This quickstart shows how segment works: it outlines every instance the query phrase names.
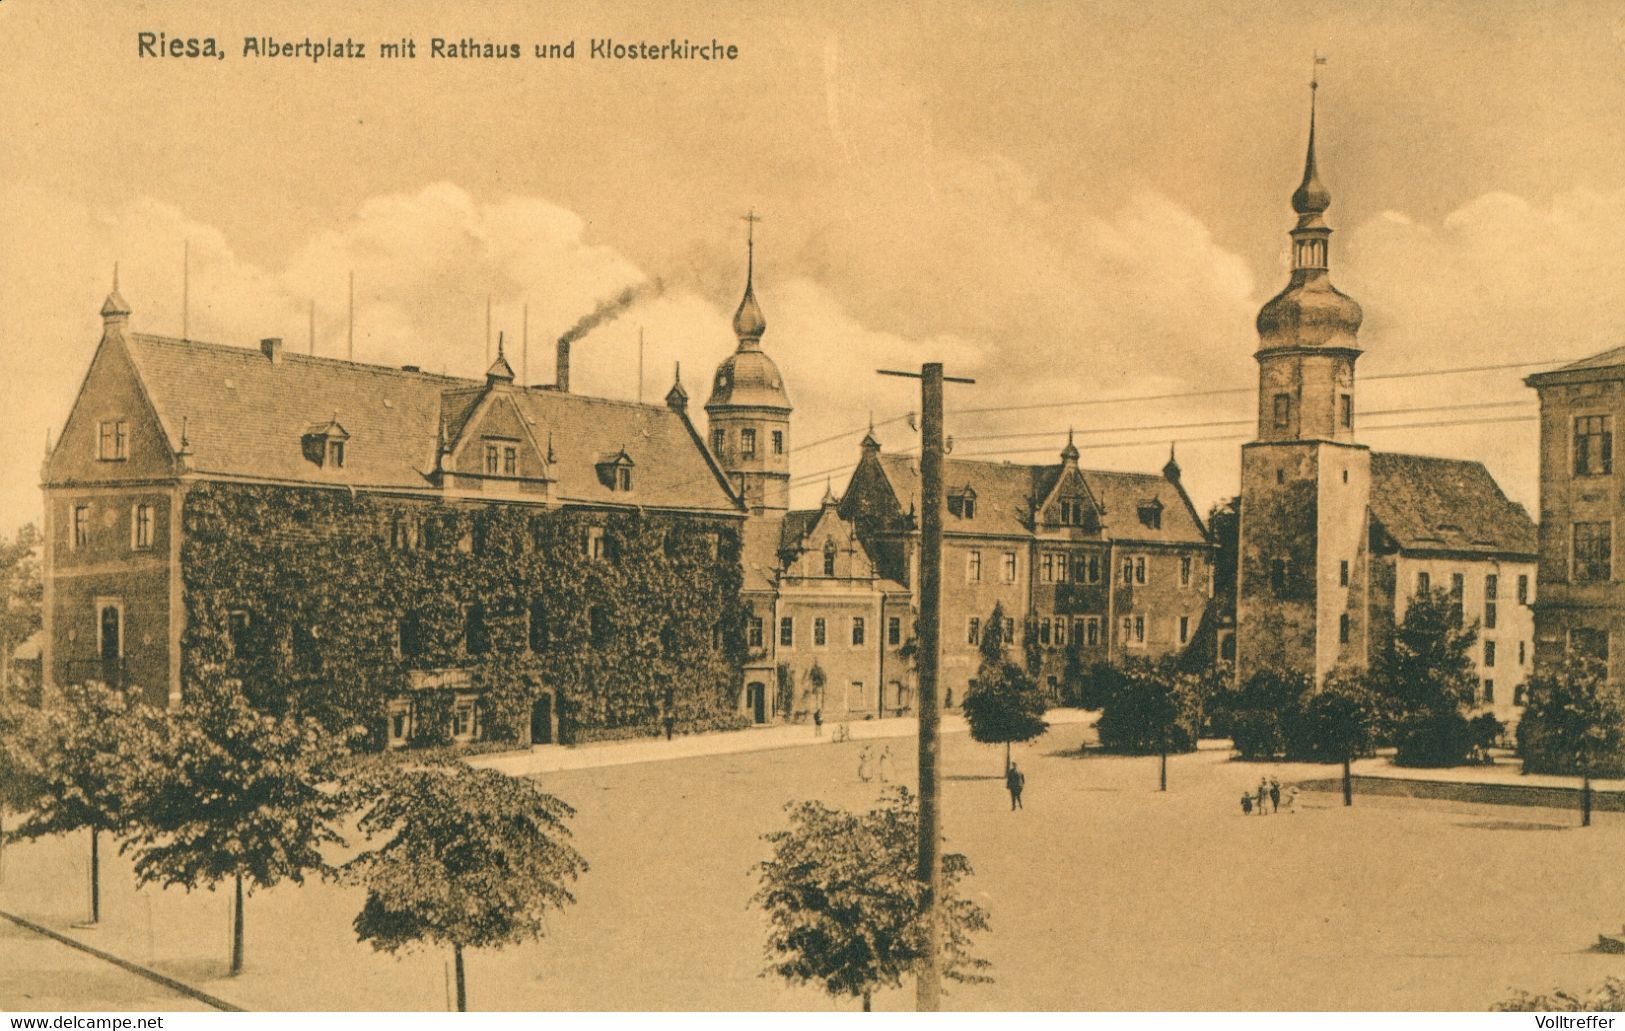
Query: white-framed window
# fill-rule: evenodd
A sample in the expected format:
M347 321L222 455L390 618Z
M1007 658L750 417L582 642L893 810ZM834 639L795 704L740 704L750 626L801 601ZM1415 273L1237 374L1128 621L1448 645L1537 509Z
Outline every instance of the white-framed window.
M1145 556L1126 555L1123 559L1121 570L1123 583L1143 585L1147 583L1147 562Z
M499 475L500 465L500 454L499 447L496 443L486 442L484 446L484 471L486 475L491 476Z
M980 636L980 619L976 617L971 617L968 621L968 627L967 640L970 645L978 645Z
M1040 561L1041 567L1040 576L1042 582L1047 583L1054 582L1055 578L1055 554L1046 552L1041 555Z
M756 431L752 428L743 428L741 432L741 458L754 458L756 454Z
M827 645L827 623L825 617L815 617L813 628L813 643L815 647L821 647Z
M771 434L772 448L773 455L782 455L784 452L784 431L780 430L773 430Z
M587 553L589 558L596 561L601 561L607 559L608 547L606 541L604 527L589 527L587 531Z
M1015 552L1009 551L1003 553L1002 562L1004 583L1015 583L1017 578L1017 557Z
M76 550L87 546L89 541L90 521L90 506L86 504L75 504L71 506L69 543L71 549Z
M475 697L460 695L455 698L451 714L451 738L457 741L466 741L475 739L479 734L478 719L478 711Z
M404 747L408 742L412 732L411 703L405 699L395 699L390 702L387 709L388 735L388 745L393 748Z
M1089 616L1084 619L1084 642L1090 646L1097 646L1100 642L1100 632L1101 622L1099 616Z
M726 437L725 430L721 428L712 429L711 439L713 456L721 457Z
M99 421L98 426L98 459L104 461L122 461L128 459L128 422L122 419Z
M136 550L142 550L152 548L154 539L154 510L152 504L140 503L132 507L131 518L131 547Z
M851 642L853 646L861 646L865 644L866 629L865 618L860 616L853 616L851 624Z
M1573 445L1574 475L1579 476L1597 476L1612 474L1612 446L1611 417L1606 415L1585 415L1575 417Z
M502 452L502 461L503 465L502 472L504 476L513 477L518 476L518 449L516 445L503 445Z
M747 645L752 648L760 648L764 646L764 620L758 616L751 616L748 621L747 628Z
M794 618L790 616L782 616L779 622L779 646L791 649L794 645Z
M1571 580L1578 582L1606 581L1611 579L1611 521L1577 522L1573 524L1573 542Z
M1137 615L1134 618L1134 638L1136 644L1144 644L1146 639L1145 635L1146 631L1146 621L1144 615Z
M901 643L901 618L893 616L888 618L887 630L888 644L891 646L899 646Z
M1048 647L1051 643L1051 634L1052 624L1050 619L1045 618L1038 621L1037 628L1038 638L1038 642L1041 647Z
M123 601L119 598L99 597L94 600L97 654L103 661L121 659L125 656L126 632Z
M1348 587L1350 580L1350 568L1348 560L1340 560L1339 574L1340 586Z
M1067 644L1067 620L1063 618L1057 618L1054 622L1054 645L1059 648L1064 648Z
M1055 555L1056 568L1056 572L1055 576L1056 582L1066 582L1069 578L1069 564L1070 556L1063 552Z
M1429 593L1431 586L1431 581L1430 574L1424 570L1417 573L1416 582L1416 594L1419 596Z
M970 550L967 556L967 569L966 576L967 582L979 582L982 578L982 555L980 550Z

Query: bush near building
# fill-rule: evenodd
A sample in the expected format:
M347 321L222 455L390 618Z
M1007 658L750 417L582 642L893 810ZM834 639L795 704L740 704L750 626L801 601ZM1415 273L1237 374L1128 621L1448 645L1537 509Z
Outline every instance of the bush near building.
M1382 709L1399 765L1427 767L1451 766L1481 760L1502 731L1501 723L1468 717L1478 681L1471 653L1477 640L1477 626L1464 624L1460 599L1441 588L1412 597L1403 619L1371 668L1371 684L1381 698Z

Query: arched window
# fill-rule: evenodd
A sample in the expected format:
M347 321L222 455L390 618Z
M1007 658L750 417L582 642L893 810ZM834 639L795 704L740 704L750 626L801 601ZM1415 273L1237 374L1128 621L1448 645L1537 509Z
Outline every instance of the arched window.
M823 550L823 575L828 576L835 576L836 547L832 540L826 540Z

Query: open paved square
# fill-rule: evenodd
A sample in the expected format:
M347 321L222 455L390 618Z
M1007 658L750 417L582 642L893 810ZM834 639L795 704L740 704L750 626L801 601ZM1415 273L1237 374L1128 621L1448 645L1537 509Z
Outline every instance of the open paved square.
M995 984L952 989L948 1005L968 1009L1482 1009L1515 988L1586 987L1625 970L1625 958L1587 952L1596 935L1625 921L1625 816L1605 812L1585 831L1571 812L1363 797L1346 810L1334 794L1305 794L1295 814L1242 817L1238 795L1267 771L1290 781L1333 774L1327 767L1243 765L1217 749L1171 759L1169 792L1156 792L1157 760L1076 753L1088 729L1068 725L1015 752L1028 777L1024 811L1011 813L999 774L1003 750L945 736L945 825L951 850L966 852L977 872L969 884L993 919L981 949L994 964ZM538 779L577 809L577 844L592 864L572 909L553 918L548 941L468 958L469 998L473 1009L823 1009L837 1006L818 993L760 977L764 920L747 904L754 886L750 865L765 853L759 835L783 824L782 804L810 796L853 808L872 802L879 785L860 783L857 742L558 772ZM228 894L132 891L127 862L115 858L104 871L105 926L87 933L95 944L252 1009L440 1009L446 1005L446 955L430 950L396 960L356 943L350 929L360 892L324 883L252 895L247 912L247 971L226 979ZM9 848L2 907L62 928L83 916L83 840ZM867 742L891 748L898 778L914 777L912 739ZM912 987L878 994L876 1008L912 1008Z

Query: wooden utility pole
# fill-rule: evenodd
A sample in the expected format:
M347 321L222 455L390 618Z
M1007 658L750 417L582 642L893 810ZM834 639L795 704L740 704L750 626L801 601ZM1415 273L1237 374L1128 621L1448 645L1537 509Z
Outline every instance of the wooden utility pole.
M943 392L944 382L971 383L975 380L944 376L942 363L924 363L919 374L879 369L881 374L921 379L921 547L919 561L919 651L916 659L919 685L919 732L918 753L920 814L917 877L925 886L926 953L917 972L917 1011L934 1012L940 1009L942 968L940 779L939 758L939 679L941 648L941 592L944 431Z

